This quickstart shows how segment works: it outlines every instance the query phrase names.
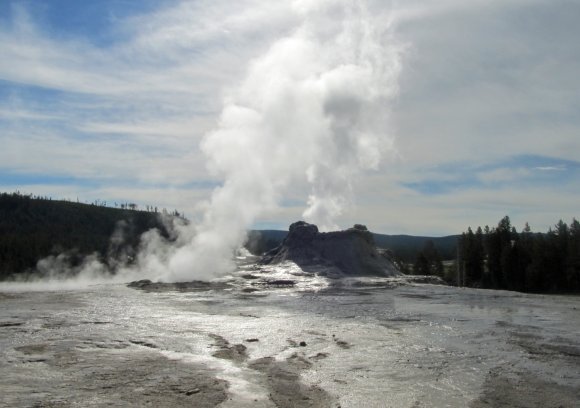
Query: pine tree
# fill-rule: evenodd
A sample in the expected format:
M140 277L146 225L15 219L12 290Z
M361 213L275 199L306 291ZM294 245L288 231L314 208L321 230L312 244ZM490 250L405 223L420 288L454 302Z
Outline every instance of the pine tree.
M570 290L580 290L580 222L574 218L570 226L569 230L568 251L566 275Z
M443 264L442 259L434 244L434 241L428 240L425 244L423 248L417 256L413 269L415 274L424 275L432 275L443 276Z

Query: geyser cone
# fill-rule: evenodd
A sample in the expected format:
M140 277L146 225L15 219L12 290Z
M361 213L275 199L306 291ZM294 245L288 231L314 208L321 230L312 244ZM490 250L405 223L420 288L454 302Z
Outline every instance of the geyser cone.
M294 262L303 268L318 266L336 267L346 275L357 276L397 276L402 274L387 257L377 249L372 235L365 226L357 224L352 228L346 230L321 233L316 225L307 223L303 221L298 221L289 226L289 234L279 246L265 254L260 261L263 264L275 264L287 261Z

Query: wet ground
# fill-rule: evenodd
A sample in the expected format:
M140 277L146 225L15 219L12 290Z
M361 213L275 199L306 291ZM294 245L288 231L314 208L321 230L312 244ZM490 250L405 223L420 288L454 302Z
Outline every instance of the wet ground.
M315 276L293 268L269 269L246 266L234 276L212 284L160 285L142 283L140 289L119 284L98 285L72 291L37 291L0 287L0 407L26 407L149 406L162 407L578 407L580 399L580 298L571 296L547 296L456 288L384 279L332 279Z

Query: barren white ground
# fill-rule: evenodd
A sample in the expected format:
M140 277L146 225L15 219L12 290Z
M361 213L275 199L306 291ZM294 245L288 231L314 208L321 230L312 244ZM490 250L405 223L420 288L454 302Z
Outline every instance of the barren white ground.
M578 406L580 399L580 297L570 296L528 295L510 292L455 288L435 285L401 284L395 279L357 279L337 280L314 277L292 268L270 269L247 267L219 284L177 291L170 288L147 292L120 285L98 285L72 291L31 291L0 288L0 406L189 406L260 407L285 406L382 407ZM291 279L295 283L291 286L275 279Z

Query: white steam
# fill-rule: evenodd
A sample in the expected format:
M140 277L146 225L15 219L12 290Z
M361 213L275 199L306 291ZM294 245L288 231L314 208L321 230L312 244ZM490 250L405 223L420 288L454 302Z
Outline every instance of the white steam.
M397 79L400 69L400 48L389 36L389 22L382 20L378 26L362 1L294 1L294 10L300 17L301 25L290 35L275 42L265 54L252 62L244 81L226 96L218 128L204 137L202 146L212 173L226 181L213 194L205 216L192 239L170 256L165 280L197 279L225 273L232 269L231 254L244 240L246 230L259 215L275 208L288 189L307 182L311 189L304 218L319 225L322 230L336 228L335 220L349 203L353 181L362 171L377 168L384 148L391 145L386 126L387 102L397 93Z
M224 180L223 185L215 190L202 220L196 227L174 226L177 241L169 243L154 231L144 234L134 267L117 268L117 275L146 277L166 281L207 279L233 271L233 254L246 238L246 231L260 215L275 209L288 190L308 188L307 207L303 214L305 219L316 224L323 230L336 229L335 221L350 203L354 180L366 170L376 169L385 150L392 147L387 125L388 102L397 94L397 81L401 66L401 48L391 37L391 22L370 12L365 1L345 0L297 0L292 4L300 25L289 35L274 42L265 54L251 62L245 78L239 86L227 93L217 129L206 135L201 146L212 174Z

